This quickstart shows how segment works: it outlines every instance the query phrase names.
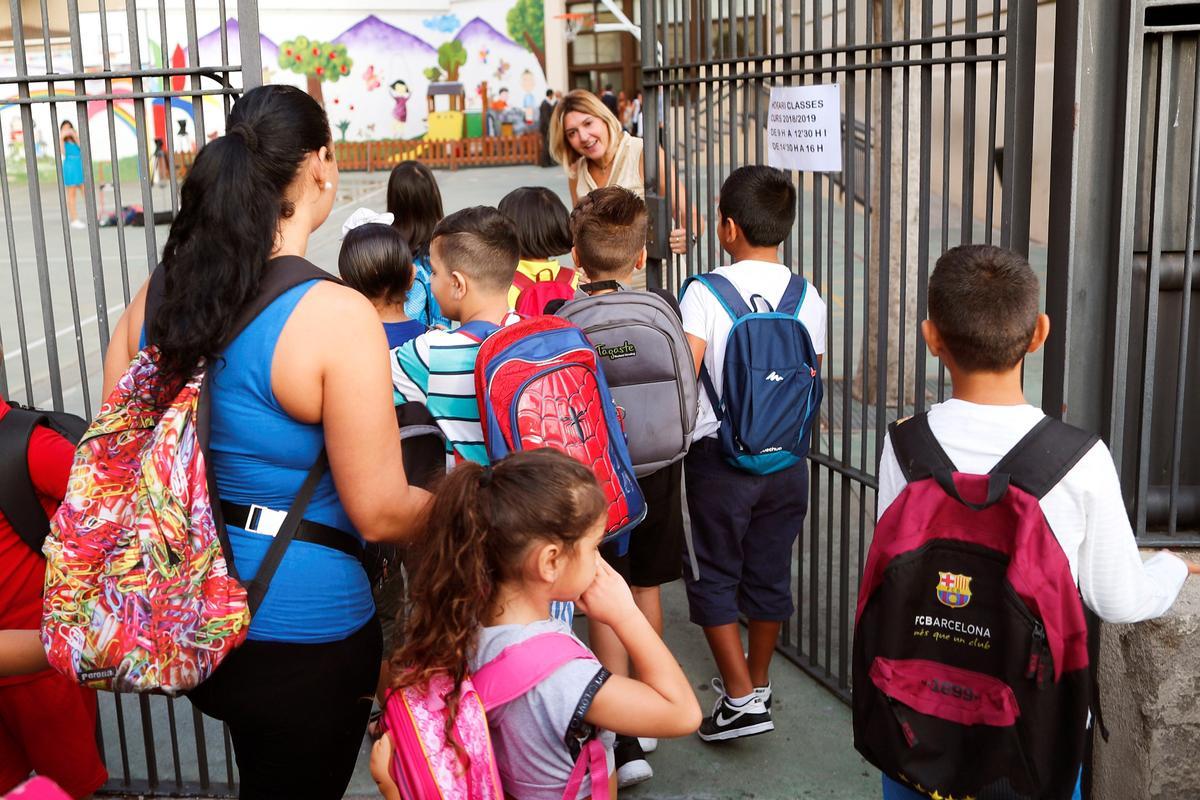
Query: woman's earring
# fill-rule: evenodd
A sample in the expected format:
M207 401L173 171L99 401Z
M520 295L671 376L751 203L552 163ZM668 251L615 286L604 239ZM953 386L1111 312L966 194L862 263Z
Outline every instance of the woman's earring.
M323 190L330 190L334 187L331 181L326 181L323 186Z

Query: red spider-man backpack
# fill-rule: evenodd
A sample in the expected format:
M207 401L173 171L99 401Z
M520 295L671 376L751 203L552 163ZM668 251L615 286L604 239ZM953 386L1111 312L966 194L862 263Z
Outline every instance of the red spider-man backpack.
M515 451L552 446L591 468L610 502L605 540L623 539L620 550L625 550L628 532L645 518L646 504L636 480L618 414L595 350L578 327L558 317L535 317L499 329L490 323L472 322L460 327L459 332L482 342L475 365L476 392L489 459L494 462Z

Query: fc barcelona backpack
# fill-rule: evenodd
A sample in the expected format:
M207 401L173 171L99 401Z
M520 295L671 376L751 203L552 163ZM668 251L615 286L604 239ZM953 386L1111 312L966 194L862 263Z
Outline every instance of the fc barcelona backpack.
M908 483L878 522L860 587L854 638L853 720L856 749L888 776L929 797L1064 800L1071 797L1083 757L1094 684L1085 611L1066 557L1038 503L1096 443L1097 437L1048 417L1036 426L986 475L959 473L932 434L924 413L890 426L892 447Z

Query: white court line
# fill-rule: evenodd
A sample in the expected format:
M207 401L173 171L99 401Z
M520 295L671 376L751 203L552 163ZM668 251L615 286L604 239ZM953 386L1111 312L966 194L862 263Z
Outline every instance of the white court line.
M74 323L55 332L55 341L67 337L73 337L75 332ZM28 344L25 353L30 354L46 345L46 337L43 337ZM81 331L85 327L98 322L98 314L94 314L79 321L79 327ZM114 313L124 309L125 303L120 303L107 308L107 314L111 317ZM23 352L19 350L5 355L6 366L10 360L22 358Z

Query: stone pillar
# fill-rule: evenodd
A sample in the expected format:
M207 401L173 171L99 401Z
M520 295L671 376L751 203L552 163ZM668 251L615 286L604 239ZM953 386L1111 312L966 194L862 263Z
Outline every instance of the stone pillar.
M1200 578L1190 577L1174 607L1163 618L1130 625L1102 625L1100 675L1103 714L1111 736L1107 743L1096 737L1093 796L1094 800L1190 800L1200 797Z
M567 44L565 36L565 26L563 20L554 17L565 12L565 0L544 0L544 34L545 74L548 87L566 93L569 89L567 63Z

